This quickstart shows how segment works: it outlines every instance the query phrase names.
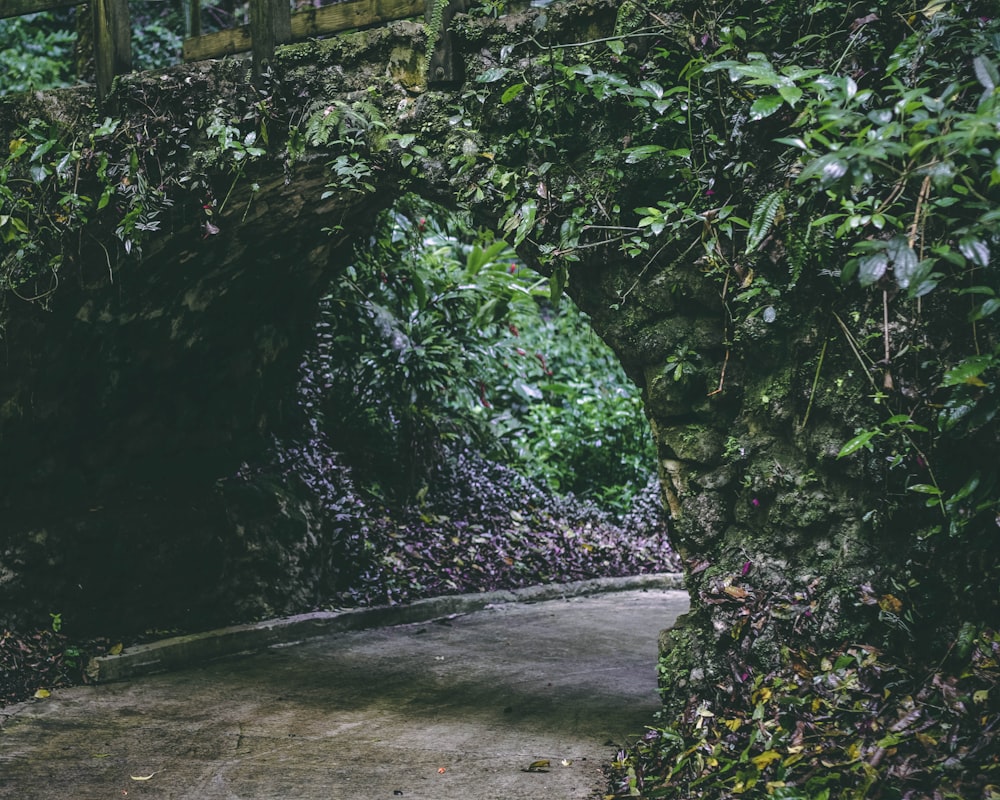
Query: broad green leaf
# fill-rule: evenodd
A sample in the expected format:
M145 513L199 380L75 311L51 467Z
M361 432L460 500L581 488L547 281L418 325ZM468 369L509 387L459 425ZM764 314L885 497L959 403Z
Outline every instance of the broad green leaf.
M758 86L768 86L776 88L789 82L787 78L778 75L771 64L760 54L756 54L759 58L754 63L748 64L736 62L727 62L731 81L735 82L741 79L746 79L748 84ZM748 57L755 55L748 53Z
M524 82L515 84L507 88L501 97L501 103L506 104L512 101L523 92L527 85Z
M911 247L907 238L903 236L895 236L887 243L887 254L892 263L894 277L899 288L905 290L909 287L911 280L917 270L919 261L916 253Z
M765 118L773 114L782 106L784 101L781 95L767 95L757 99L752 105L750 109L750 116L752 120L757 121Z
M797 181L802 182L811 178L817 178L824 183L832 183L844 176L848 170L848 164L845 158L836 153L828 153L806 164Z
M980 55L973 60L973 66L976 77L987 92L992 92L1000 81L996 66L989 59L984 56Z
M797 102L802 99L803 91L794 85L778 85L778 91L780 95L790 106L794 107Z
M514 247L519 246L534 228L537 211L537 203L533 200L528 200L520 206L519 211L511 218L516 221L516 227L514 239Z
M423 310L427 304L427 292L424 282L416 270L409 275L412 288L417 302L417 306L419 310Z
M775 142L797 148L807 152L808 146L802 138L798 137L784 137L775 139Z
M989 245L977 237L971 236L964 236L959 243L959 248L962 254L970 261L974 264L981 267L989 267L990 254Z
M568 269L564 266L560 265L553 268L550 278L550 300L557 305L565 289L568 278Z
M888 266L888 255L883 251L864 256L858 259L858 278L862 286L869 286L881 279L887 270Z
M633 148L629 148L625 151L627 154L626 163L633 164L644 160L657 153L664 151L666 148L659 145L642 145Z
M498 81L504 78L510 71L510 69L505 67L495 67L485 71L477 77L477 82L482 83L490 83Z
M101 196L98 201L97 210L101 210L107 206L114 190L113 186L109 185L104 187Z
M863 448L872 449L871 444L871 440L876 436L881 435L881 431L877 429L870 429L862 432L847 442L840 450L837 457L842 458L855 452Z
M848 169L848 165L845 160L838 158L834 158L823 165L821 174L824 182L831 183L839 179L845 175Z
M996 364L995 360L992 356L984 355L970 357L945 373L941 386L946 387L968 384L981 386L985 385L979 377L983 372Z
M34 162L39 160L43 156L56 144L56 140L49 139L37 145L30 158L30 161Z
M662 86L655 82L646 80L640 82L640 87L652 95L658 100L662 99L664 94L664 90Z
M996 298L989 298L982 303L979 307L970 314L970 321L977 321L990 316L1000 309L1000 299Z

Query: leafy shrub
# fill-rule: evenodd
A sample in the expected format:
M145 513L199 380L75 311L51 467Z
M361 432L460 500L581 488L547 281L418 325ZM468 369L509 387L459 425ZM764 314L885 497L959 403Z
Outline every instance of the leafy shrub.
M66 13L43 12L34 14L0 20L0 72L4 77L0 87L0 95L29 91L51 89L70 85L75 77L74 51L76 38L71 15Z
M477 423L465 410L482 399L481 365L497 357L496 342L515 288L502 256L508 248L502 241L471 245L465 252L428 216L429 210L409 199L383 215L368 246L331 288L320 324L319 358L324 385L321 411L335 445L346 450L372 482L381 483L387 498L407 502L413 499L440 456L441 441L450 437L475 435Z
M334 285L320 323L320 372L326 373L323 410L332 437L389 495L412 501L440 457L440 443L459 438L511 463L528 478L555 492L572 492L624 513L632 495L645 484L655 458L638 394L607 347L590 331L585 317L568 304L556 309L548 303L545 282L522 267L503 241L473 241L462 220L409 199L385 215L367 249Z
M151 2L130 3L132 35L132 46L133 68L137 70L157 69L181 63L184 25L181 8L167 4Z
M566 300L555 306L538 297L534 303L520 303L513 311L505 358L489 364L485 381L492 407L492 424L511 462L527 476L557 492L570 492L621 514L627 511L633 496L644 487L655 464L655 452L638 391L624 373L614 354L593 332L585 315ZM485 417L491 409L480 409L479 413Z

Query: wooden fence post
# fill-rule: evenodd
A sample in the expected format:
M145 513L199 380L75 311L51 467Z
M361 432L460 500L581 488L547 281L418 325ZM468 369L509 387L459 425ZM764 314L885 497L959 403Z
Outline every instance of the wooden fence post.
M250 22L254 77L258 78L262 74L264 67L271 59L276 45L289 42L291 38L291 12L288 0L250 0Z
M94 38L98 100L103 101L109 94L114 76L131 71L132 65L131 50L131 33L128 0L93 0Z
M427 0L427 16L428 24L432 29L430 33L435 44L433 52L429 54L427 81L429 85L451 85L463 83L464 78L463 63L455 51L453 36L449 31L451 22L455 14L466 11L469 4L468 0Z
M185 18L186 24L185 38L192 38L201 36L201 7L200 0L188 0Z
M76 73L78 81L96 85L96 72L94 36L95 29L93 9L91 3L87 2L77 6L76 13L76 31L77 37L75 47Z

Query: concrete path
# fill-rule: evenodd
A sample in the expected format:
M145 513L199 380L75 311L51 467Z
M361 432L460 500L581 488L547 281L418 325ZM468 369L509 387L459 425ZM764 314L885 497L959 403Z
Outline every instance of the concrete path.
M495 606L442 620L330 635L161 675L54 692L50 698L0 709L0 797L22 800L109 800L113 798L178 798L204 800L390 800L587 800L600 796L605 786L601 769L628 737L641 734L658 707L655 670L658 633L688 608L685 592L654 589Z

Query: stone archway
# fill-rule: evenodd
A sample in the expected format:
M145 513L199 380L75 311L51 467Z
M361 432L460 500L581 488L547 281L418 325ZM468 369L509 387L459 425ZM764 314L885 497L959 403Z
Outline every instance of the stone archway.
M114 260L101 242L112 241L113 227L99 219L78 231L48 313L10 298L7 305L6 356L0 376L0 438L3 448L4 522L0 592L5 605L64 603L109 608L170 593L214 605L198 588L241 563L216 534L220 524L277 578L301 574L309 557L309 500L269 487L237 498L226 495L224 479L261 454L295 416L287 394L307 339L322 277L355 230L405 188L450 203L476 185L492 155L483 139L506 122L502 105L483 130L455 130L452 109L463 88L427 91L422 78L423 28L403 22L369 33L281 49L262 88L251 88L241 62L223 62L125 78L115 89L126 133L116 146L158 156L157 143L187 143L193 151L172 158L197 167L195 184L173 188L172 205L161 208L160 233L145 237L143 260ZM876 464L837 461L838 449L873 413L860 403L867 386L826 384L816 393L819 368L850 371L856 355L831 332L828 302L816 276L804 278L778 311L746 321L742 350L728 345L725 299L686 250L654 263L592 249L572 265L567 289L642 389L657 441L665 493L678 518L677 541L696 608L675 641L664 671L676 691L730 692L742 679L745 665L772 666L786 643L863 641L877 623L874 605L892 577L905 575L915 516L877 530L868 522L880 499ZM532 41L541 28L538 11L497 22L486 18L459 20L468 75L488 74L506 45ZM13 131L35 116L84 137L91 126L87 93L70 91L0 106L0 130ZM546 9L547 42L598 40L616 28L619 4L598 0L570 0ZM319 131L312 149L237 163L233 156L247 141L225 132L264 120ZM357 114L374 167L362 176L324 119L347 107ZM582 172L591 146L624 147L629 122L611 115L577 144ZM509 199L483 184L472 211L493 225L507 214ZM637 169L625 200L635 206L656 201L656 177ZM553 270L541 241L520 241L523 259ZM403 137L423 148L418 170L399 157ZM555 235L566 221L556 210L538 226L538 239ZM344 179L328 194L329 162L343 156ZM852 293L838 299L847 310L867 314L867 298ZM681 354L691 362L681 381L664 367ZM516 190L545 200L551 189L539 182ZM752 176L731 186L733 192L760 191ZM525 69L546 69L526 58ZM329 237L323 227L349 232Z

